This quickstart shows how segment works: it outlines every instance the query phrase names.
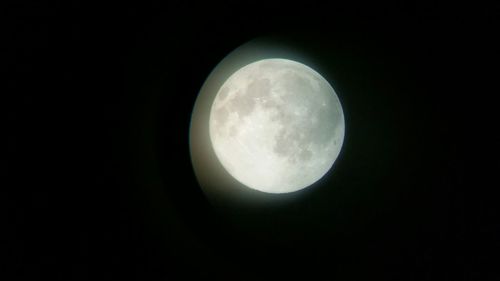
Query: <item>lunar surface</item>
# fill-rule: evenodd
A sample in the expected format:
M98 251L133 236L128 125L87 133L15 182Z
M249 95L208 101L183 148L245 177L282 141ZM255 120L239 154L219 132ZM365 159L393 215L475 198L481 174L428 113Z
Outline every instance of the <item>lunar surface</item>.
M209 125L210 139L217 158L230 175L249 188L269 193L284 193L293 192L309 186L320 179L329 171L339 154L344 138L344 117L340 102L334 90L322 76L306 65L286 59L264 59L245 66L232 74L219 90L211 107Z

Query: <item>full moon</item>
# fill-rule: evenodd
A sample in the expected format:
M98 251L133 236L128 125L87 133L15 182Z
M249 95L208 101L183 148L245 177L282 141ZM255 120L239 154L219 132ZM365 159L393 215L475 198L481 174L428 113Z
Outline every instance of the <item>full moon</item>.
M231 176L244 185L252 189L268 193L288 193L303 189L318 181L331 169L341 150L345 132L344 116L340 102L333 88L321 75L311 68L301 63L286 59L264 59L249 64L234 72L220 87L210 109L209 132L212 147L219 161Z

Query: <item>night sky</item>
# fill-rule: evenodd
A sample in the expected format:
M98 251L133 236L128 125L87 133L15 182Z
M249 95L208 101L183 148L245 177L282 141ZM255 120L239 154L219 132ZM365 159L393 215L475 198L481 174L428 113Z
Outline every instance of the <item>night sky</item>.
M499 223L494 189L499 185L493 178L498 169L498 124L493 99L498 93L497 37L499 8L405 4L384 7L330 3L274 4L270 1L217 4L165 3L88 6L84 3L16 4L3 8L2 45L3 110L6 114L6 184L1 184L2 252L9 262L0 266L11 280L175 280L187 278L225 280L285 280L291 278L323 280L498 280ZM189 147L190 116L198 93L211 70L232 50L257 37L289 47L317 61L340 98L346 118L346 134L342 151L332 171L302 195L251 206L217 206L206 198L193 172Z

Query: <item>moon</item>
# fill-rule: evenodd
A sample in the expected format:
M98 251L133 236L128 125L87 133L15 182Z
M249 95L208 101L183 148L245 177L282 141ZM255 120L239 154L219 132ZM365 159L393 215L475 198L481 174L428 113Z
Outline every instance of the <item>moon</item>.
M209 134L211 143L218 160L231 176L244 185L252 189L268 193L290 193L306 188L319 180L331 169L340 152L343 143L345 131L344 114L338 97L331 85L317 72L304 64L288 59L274 58L260 60L249 64L234 72L223 84L218 91L210 109L209 126Z

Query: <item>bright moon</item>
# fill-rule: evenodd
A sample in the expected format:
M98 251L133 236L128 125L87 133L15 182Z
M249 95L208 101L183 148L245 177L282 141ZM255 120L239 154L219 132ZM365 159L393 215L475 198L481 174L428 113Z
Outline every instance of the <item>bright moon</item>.
M343 143L345 126L342 108L336 93L327 81L318 73L306 65L288 59L264 59L244 66L231 75L218 91L210 111L209 128L210 139L217 158L230 175L249 188L268 193L288 193L303 189L316 182L328 172L338 156Z

